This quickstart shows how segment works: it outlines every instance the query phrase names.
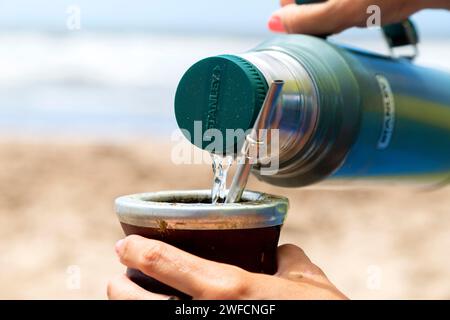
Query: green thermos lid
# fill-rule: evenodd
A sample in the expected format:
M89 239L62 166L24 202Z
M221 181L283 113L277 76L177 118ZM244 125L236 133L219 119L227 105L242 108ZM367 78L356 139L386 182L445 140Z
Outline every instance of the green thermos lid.
M241 129L245 131L253 127L267 93L267 82L259 70L245 59L232 55L222 55L204 59L193 65L184 75L180 81L175 95L175 113L178 126L192 143L201 148L210 150L212 145L216 146L215 153L232 154L237 152L244 139L226 139L227 129L237 130ZM203 134L209 129L217 129L223 139L221 146L215 142L217 135ZM197 122L197 131L200 124L201 132L195 132L195 122ZM199 134L203 135L201 137L195 136ZM209 136L215 137L204 139Z

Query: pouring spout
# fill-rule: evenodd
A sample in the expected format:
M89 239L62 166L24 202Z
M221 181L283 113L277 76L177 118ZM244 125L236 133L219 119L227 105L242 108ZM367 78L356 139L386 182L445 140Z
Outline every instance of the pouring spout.
M271 122L277 117L273 116L276 114L278 101L284 84L284 80L276 80L271 83L263 104L251 132L247 136L242 148L241 154L238 158L238 166L226 198L225 203L232 203L239 202L246 186L253 163L254 164L258 161L259 149L262 147L266 147L269 142L270 135L265 135L261 136L261 130L266 129L271 129L275 125ZM256 153L251 151L257 149Z

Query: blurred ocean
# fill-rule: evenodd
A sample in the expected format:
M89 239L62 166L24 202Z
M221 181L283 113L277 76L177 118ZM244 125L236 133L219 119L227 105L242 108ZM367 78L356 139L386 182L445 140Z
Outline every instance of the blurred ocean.
M187 68L201 58L216 54L241 52L251 48L263 40L265 36L228 36L167 34L137 33L126 32L122 33L78 33L24 32L0 33L0 134L31 136L93 136L102 138L153 137L168 137L176 127L173 111L173 100L178 81ZM450 38L425 39L420 46L421 55L417 63L450 70ZM334 37L337 41L381 52L387 51L380 36L372 31L373 37L343 36Z
M110 33L69 35L45 33L19 33L0 34L0 133L27 135L64 135L75 136L92 135L106 137L113 135L119 137L150 135L167 135L176 128L173 112L173 99L178 80L189 66L197 60L209 55L213 55L229 51L236 52L242 51L256 44L261 39L248 39L201 37L189 37L178 35L132 34L128 33L118 34Z

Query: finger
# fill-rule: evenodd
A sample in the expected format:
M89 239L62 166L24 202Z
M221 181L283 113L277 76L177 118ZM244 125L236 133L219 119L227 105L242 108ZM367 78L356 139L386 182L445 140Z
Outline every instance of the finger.
M324 272L309 259L302 249L294 245L290 244L286 244L279 247L277 252L278 266L277 275L284 278L295 279L300 279L305 277L314 278L326 278Z
M291 4L295 4L295 0L280 0L280 6L283 6L281 7Z
M219 263L200 258L169 245L159 241L147 239L134 235L124 239L117 251L122 263L129 267L137 269L150 276L197 299L225 299L231 296L236 299L244 297L245 292L243 284L247 284L250 279L250 273L234 266Z
M287 5L276 11L270 19L269 26L273 31L281 31L279 30L273 30L274 23L277 19L281 22L282 26L278 28L282 28L288 33L294 33L318 35L337 33L353 25L354 15L347 16L351 9L347 6L343 8L339 1L329 1L324 3L300 5L292 4Z
M133 282L125 275L120 275L109 281L107 288L107 295L110 300L168 300L170 297L166 295L158 294L147 291L139 286Z

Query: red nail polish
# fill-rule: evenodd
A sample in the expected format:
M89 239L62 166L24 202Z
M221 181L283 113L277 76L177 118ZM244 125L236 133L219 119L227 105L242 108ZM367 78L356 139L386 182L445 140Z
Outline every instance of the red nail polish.
M278 32L284 32L286 31L282 22L281 18L278 16L275 15L271 17L268 23L268 26L271 31Z

